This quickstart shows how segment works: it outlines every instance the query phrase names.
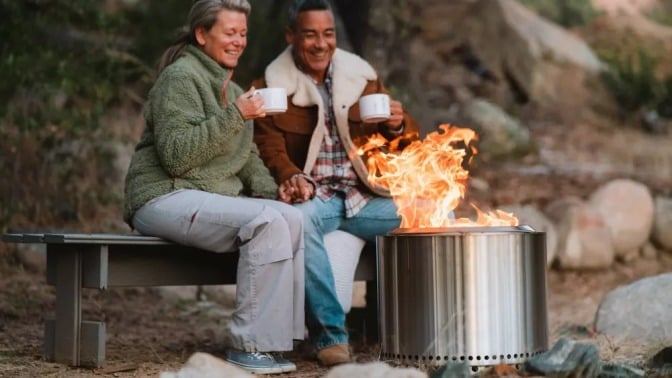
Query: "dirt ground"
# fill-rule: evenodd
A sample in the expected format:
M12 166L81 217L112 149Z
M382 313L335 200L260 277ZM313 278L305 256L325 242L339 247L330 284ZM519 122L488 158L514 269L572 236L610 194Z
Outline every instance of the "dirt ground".
M160 371L177 371L193 352L200 351L222 356L225 350L223 329L228 310L207 303L187 300L173 301L165 299L154 289L116 289L103 292L85 291L83 319L105 321L107 326L107 365L99 369L77 369L47 362L42 357L43 321L54 309L54 289L46 285L44 271L26 267L16 262L9 247L3 246L0 257L0 377L157 377ZM603 161L621 161L625 150L632 160L645 155L647 151L671 150L670 137L623 137L623 145L619 146L617 138L605 136L586 128L583 132L574 130L559 132L544 131L540 143L547 152L545 156L530 158L514 168L510 165L490 166L482 164L474 170L472 175L488 183L488 190L474 191L468 198L493 206L515 203L535 204L541 207L560 196L574 195L585 197L609 177L630 176L632 172L612 171L597 163ZM607 338L592 331L593 317L603 296L612 289L644 277L672 271L672 254L660 252L656 258L643 258L627 263L616 263L611 269L600 271L559 271L552 268L548 273L548 288L550 341L551 345L560 337L565 336L597 344L602 358L611 361L641 364L656 351L633 345L616 344ZM294 352L287 355L298 364L298 371L285 377L320 377L326 373L308 353ZM363 344L355 340L353 344L356 362L377 361L379 347L374 344ZM670 177L651 176L647 182L654 193L669 193ZM672 157L665 155L661 164L672 164ZM594 169L582 169L593 164ZM621 169L628 169L624 163Z
M4 267L0 281L0 348L0 377L157 377L161 371L177 370L193 352L200 351L222 356L225 349L223 331L226 311L209 309L206 302L166 300L154 289L115 289L104 292L89 291L85 292L84 319L105 321L107 325L107 365L99 369L77 369L47 362L42 357L43 321L46 315L53 312L54 289L46 285L44 275L18 266ZM595 312L603 296L611 289L643 277L672 271L672 255L662 255L657 259L642 259L628 265L618 264L609 270L593 272L565 272L550 270L548 276L549 323L551 344L561 336L597 344L604 360L641 364L655 352L635 345L614 344L606 337L592 333L591 326ZM293 352L288 355L298 366L298 371L286 377L321 377L326 373L308 353ZM357 362L376 361L379 348L376 344L365 345L356 340L353 344Z

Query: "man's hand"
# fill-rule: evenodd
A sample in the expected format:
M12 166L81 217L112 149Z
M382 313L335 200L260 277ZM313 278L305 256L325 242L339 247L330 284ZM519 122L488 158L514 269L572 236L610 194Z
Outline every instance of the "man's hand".
M297 174L286 180L279 185L278 192L280 200L286 203L301 203L309 200L315 195L315 190L312 184L304 176Z
M384 122L384 125L387 126L390 131L397 131L401 128L403 121L403 108L401 102L394 100L390 99L390 112L391 116L388 120Z
M251 86L251 89L241 95L235 102L235 104L239 110L245 120L248 120L256 118L265 117L266 113L264 109L264 105L263 98L259 95L254 95L255 88Z

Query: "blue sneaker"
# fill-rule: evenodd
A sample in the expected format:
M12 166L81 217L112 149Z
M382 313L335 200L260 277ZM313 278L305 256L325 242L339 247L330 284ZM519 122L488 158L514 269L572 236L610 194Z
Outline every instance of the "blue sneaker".
M254 374L276 374L283 373L283 366L275 361L275 359L268 353L255 352L251 353L241 351L237 351L227 351L226 361Z
M292 362L284 357L282 352L272 352L271 355L277 364L281 366L283 374L284 373L297 371L297 366Z

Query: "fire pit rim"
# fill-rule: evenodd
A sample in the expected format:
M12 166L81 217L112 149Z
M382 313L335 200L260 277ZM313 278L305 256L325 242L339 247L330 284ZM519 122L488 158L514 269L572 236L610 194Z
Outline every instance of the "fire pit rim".
M514 232L537 233L539 232L529 225L524 224L516 226L457 226L453 227L421 228L397 228L390 231L384 236L420 236L443 235L478 234L481 233L493 234L491 233L510 233Z

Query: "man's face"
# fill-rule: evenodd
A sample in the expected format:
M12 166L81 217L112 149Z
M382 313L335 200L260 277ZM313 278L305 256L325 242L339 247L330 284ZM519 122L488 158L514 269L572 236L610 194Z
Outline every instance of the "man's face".
M327 10L316 10L301 12L298 15L295 29L286 29L286 39L288 43L293 45L293 52L295 60L303 67L304 71L316 81L321 82L324 80L325 74L336 48L336 34L334 18L332 12Z

